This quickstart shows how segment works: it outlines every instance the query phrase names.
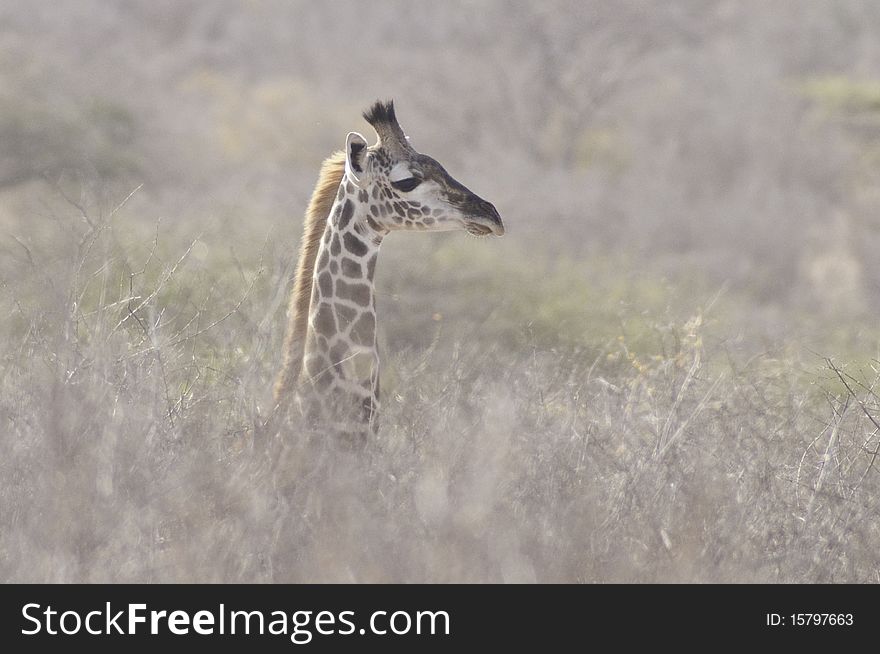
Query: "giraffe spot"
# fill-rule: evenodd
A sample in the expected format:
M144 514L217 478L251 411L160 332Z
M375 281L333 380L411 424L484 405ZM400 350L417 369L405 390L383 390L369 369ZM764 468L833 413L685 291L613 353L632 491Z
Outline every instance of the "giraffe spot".
M341 211L338 222L340 230L344 230L347 226L353 214L353 209L354 209L352 201L349 198L345 203Z
M347 250L356 256L362 256L366 254L368 250L367 245L353 234L347 232L344 236L344 240ZM338 245L337 244L336 240L334 240L334 246ZM339 253L337 252L333 254Z
M329 361L323 355L311 354L306 361L306 371L311 381L319 388L326 388L333 381L329 371L331 367Z
M369 199L368 193L365 189L361 189L358 194L358 198L359 202L364 203Z
M334 275L338 274L339 269L339 265L336 260L332 260L329 265L329 269L332 275Z
M372 279L374 275L375 267L377 258L377 254L374 254L370 259L367 264L367 278Z
M375 338L375 318L372 312L367 311L363 313L353 326L350 334L351 338L356 344L363 345L373 345Z
M369 306L371 299L370 287L365 284L349 284L341 279L337 281L337 297L348 300L360 306Z
M378 186L374 186L371 191L371 198L373 199L377 199L379 195L380 191L380 189Z
M325 368L320 372L312 377L312 382L315 388L322 391L328 389L332 383L333 379L330 371Z
M371 217L367 217L367 223L373 230L377 232L381 231L381 228Z
M337 331L336 324L332 309L328 303L321 303L315 313L313 321L313 325L316 332L324 335L331 334Z
M329 255L326 249L324 249L321 254L318 260L317 265L317 270L322 270L327 267L329 260Z
M340 331L347 329L347 327L353 323L358 313L356 309L340 304L336 304L334 307Z
M361 278L363 274L361 264L349 258L343 258L341 262L341 267L344 277L351 279Z
M424 224L429 226L434 224L435 221L433 217L428 216L423 219Z
M324 368L321 361L322 357L318 354L310 353L305 358L305 367L307 374L311 377L317 376Z
M397 202L394 202L393 205L394 211L398 214L404 215L405 211L405 210L401 203Z
M330 250L333 256L338 256L341 250L341 247L339 239L339 235L335 233L333 236L332 244Z
M342 367L349 355L349 350L346 344L340 342L333 346L330 351L330 360L337 371L341 371Z
M333 293L333 280L331 275L328 271L324 271L319 275L318 282L318 287L319 285L321 295L325 297L330 297Z
M354 186L350 180L348 180L345 185L346 193L351 194L353 194L355 190Z
M388 211L385 205L380 205L379 208L379 212L381 217L385 217L387 215Z
M379 213L379 209L377 205L373 203L370 207L370 212L374 217L378 217Z
M336 196L337 200L341 200L344 196L344 189L342 184L340 184L338 191Z

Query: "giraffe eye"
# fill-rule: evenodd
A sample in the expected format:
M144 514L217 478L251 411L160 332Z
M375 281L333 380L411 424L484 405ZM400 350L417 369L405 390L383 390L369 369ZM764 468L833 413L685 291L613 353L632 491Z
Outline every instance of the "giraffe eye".
M415 189L422 181L422 179L415 177L411 177L390 183L397 190L404 192L409 192Z

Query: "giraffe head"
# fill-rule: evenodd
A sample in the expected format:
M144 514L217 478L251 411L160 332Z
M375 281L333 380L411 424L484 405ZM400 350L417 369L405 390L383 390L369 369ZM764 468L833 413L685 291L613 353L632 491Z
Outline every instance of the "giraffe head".
M345 178L358 188L358 201L366 207L371 225L381 231L405 230L444 231L463 229L476 236L504 235L504 228L500 215L492 204L478 196L456 180L433 158L417 152L410 144L396 118L393 102L383 103L377 102L363 115L376 132L379 141L370 147L363 136L354 132L348 134L345 149Z

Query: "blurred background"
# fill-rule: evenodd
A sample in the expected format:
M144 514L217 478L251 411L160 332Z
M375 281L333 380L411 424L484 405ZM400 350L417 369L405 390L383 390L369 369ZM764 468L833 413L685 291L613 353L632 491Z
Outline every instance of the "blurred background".
M313 581L878 581L876 394L880 326L880 5L866 0L752 2L412 1L363 2L107 0L23 2L0 1L0 404L5 462L0 464L0 580ZM478 240L459 234L396 234L386 241L378 271L380 335L385 358L383 437L368 461L327 444L258 440L282 338L285 307L304 211L321 163L355 129L374 139L360 113L376 99L392 99L415 148L435 157L461 182L496 205L508 229L505 238Z

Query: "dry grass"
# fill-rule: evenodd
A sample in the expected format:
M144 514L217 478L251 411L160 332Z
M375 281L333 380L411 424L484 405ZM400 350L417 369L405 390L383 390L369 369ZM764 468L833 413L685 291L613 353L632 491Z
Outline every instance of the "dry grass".
M703 315L653 328L662 354L633 351L624 336L594 347L513 347L493 342L489 331L440 333L431 347L390 355L381 438L360 450L285 426L276 435L261 428L281 330L276 283L285 272L254 261L223 300L210 301L215 288L201 286L186 264L196 245L163 259L158 239L137 249L141 262L114 238L113 217L91 222L58 265L69 270L44 281L44 294L24 300L7 286L6 342L0 373L2 418L0 577L5 581L876 581L880 538L876 526L878 487L877 365L861 376L829 361L812 383L789 362L760 357L744 363L704 340Z
M32 3L0 3L0 516L0 581L880 581L879 484L880 142L878 4L863 0L824 2L482 2L364 2L79 0L36 12ZM358 450L285 426L277 435L262 428L280 355L284 311L302 217L320 165L350 130L368 131L358 115L371 101L392 96L412 142L499 209L509 233L491 242L450 235L400 234L387 239L377 271L384 400L381 438Z

